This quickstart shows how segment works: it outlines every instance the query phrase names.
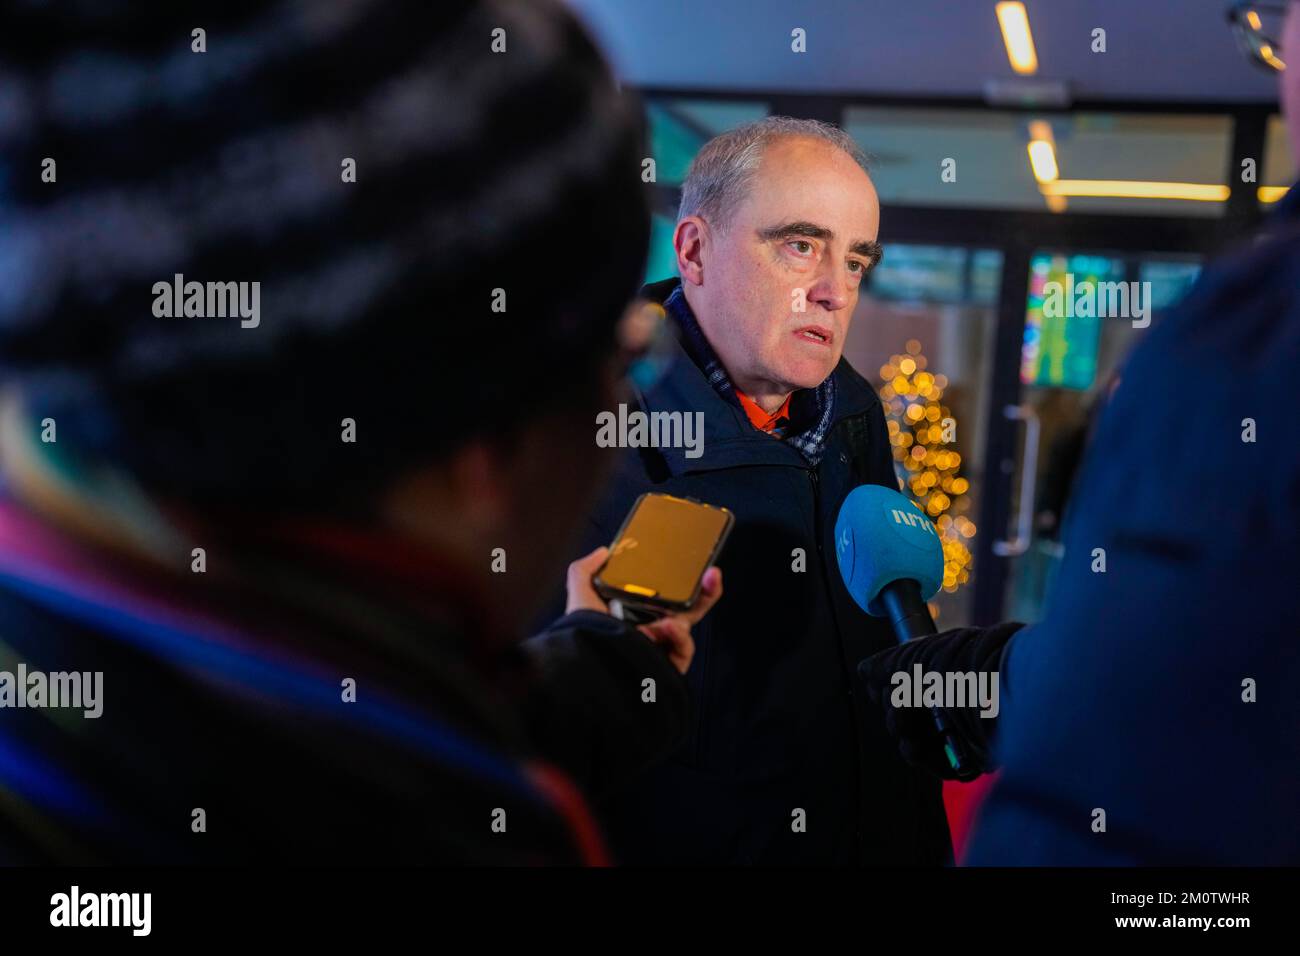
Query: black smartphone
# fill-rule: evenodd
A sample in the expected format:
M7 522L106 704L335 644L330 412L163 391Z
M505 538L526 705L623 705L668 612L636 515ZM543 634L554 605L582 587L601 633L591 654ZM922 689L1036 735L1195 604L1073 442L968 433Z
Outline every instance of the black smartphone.
M656 493L644 493L637 499L610 547L610 556L593 577L593 586L617 616L641 622L692 608L699 596L703 575L717 558L735 521L731 511L691 499Z

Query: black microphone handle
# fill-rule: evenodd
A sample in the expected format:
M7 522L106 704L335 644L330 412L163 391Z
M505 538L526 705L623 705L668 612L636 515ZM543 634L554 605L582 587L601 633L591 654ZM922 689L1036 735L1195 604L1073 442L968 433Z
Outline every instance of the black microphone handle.
M901 579L885 586L880 593L881 601L887 612L899 643L938 633L927 605L921 596L919 582L909 579ZM936 725L945 743L945 749L950 765L961 780L973 779L978 773L973 766L960 739L952 729L942 709L934 706L931 710Z
M921 596L919 582L909 579L901 579L886 585L880 593L881 600L887 611L896 635L901 643L917 638L938 633L927 605Z

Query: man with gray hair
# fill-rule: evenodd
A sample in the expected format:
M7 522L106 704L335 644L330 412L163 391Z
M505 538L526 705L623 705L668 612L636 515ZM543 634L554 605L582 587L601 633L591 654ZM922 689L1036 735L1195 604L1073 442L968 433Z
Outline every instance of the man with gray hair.
M687 676L695 707L690 737L674 756L607 800L602 814L620 860L636 863L800 863L941 864L952 858L939 781L904 764L870 704L852 685L858 662L895 641L887 627L863 614L846 591L834 564L833 521L846 494L861 483L897 486L883 412L874 390L841 356L863 277L879 260L879 203L860 148L837 127L776 116L721 134L702 148L687 174L674 240L679 277L646 287L645 296L663 305L672 331L671 354L661 379L637 398L645 412L703 413L703 455L672 447L628 449L591 521L590 544L609 544L637 495L651 490L729 507L737 521L720 561L730 594L696 630L698 654Z

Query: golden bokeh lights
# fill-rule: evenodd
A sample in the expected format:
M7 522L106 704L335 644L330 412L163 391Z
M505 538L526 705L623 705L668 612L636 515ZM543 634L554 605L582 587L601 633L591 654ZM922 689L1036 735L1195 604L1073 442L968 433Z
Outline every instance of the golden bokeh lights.
M943 590L952 593L969 580L972 558L969 542L977 528L965 514L970 508L969 481L958 474L963 459L944 437L955 443L955 422L948 407L942 404L942 396L949 383L946 377L925 371L927 363L918 340L907 341L903 354L893 356L878 371L883 384L878 392L884 406L893 457L905 470L906 491L935 523L943 546L944 560Z

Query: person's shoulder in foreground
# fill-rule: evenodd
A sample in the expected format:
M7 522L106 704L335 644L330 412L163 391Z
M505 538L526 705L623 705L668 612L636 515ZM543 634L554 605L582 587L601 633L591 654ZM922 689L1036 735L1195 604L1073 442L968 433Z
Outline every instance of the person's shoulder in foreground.
M1293 189L1260 239L1210 266L1188 298L1158 325L1129 360L1089 452L1067 534L1065 562L1044 621L1015 637L1002 679L1007 689L998 728L1002 776L984 808L966 862L973 864L1294 864L1300 861L1300 693L1300 657L1295 648L1300 611L1286 577L1300 546L1300 453L1293 420L1294 372L1300 353L1300 195Z
M18 659L0 672L7 800L0 818L0 863L200 863L276 862L302 864L603 862L606 858L572 777L539 756L551 741L546 729L567 709L546 699L580 686L588 715L627 727L642 674L653 673L660 682L665 716L676 708L677 733L684 727L684 694L674 692L676 676L651 644L603 615L572 615L530 641L528 660L505 655L491 668L466 663L460 649L484 644L485 634L464 627L480 613L464 596L468 583L443 569L425 574L421 589L441 592L438 614L414 616L381 602L356 580L378 570L349 560L328 577L318 556L310 577L304 561L262 569L295 574L313 611L291 615L264 604L255 615L231 614L211 602L213 590L238 606L266 597L213 584L204 597L189 595L161 574L111 570L18 507L0 504L0 614L6 622L7 651ZM675 733L642 718L620 757L626 763L671 748ZM610 747L592 734L569 733L563 740L569 751ZM340 626L331 616L371 615L372 624ZM570 650L590 642L604 659ZM60 685L76 687L76 701L58 696ZM408 555L428 565L431 554Z

